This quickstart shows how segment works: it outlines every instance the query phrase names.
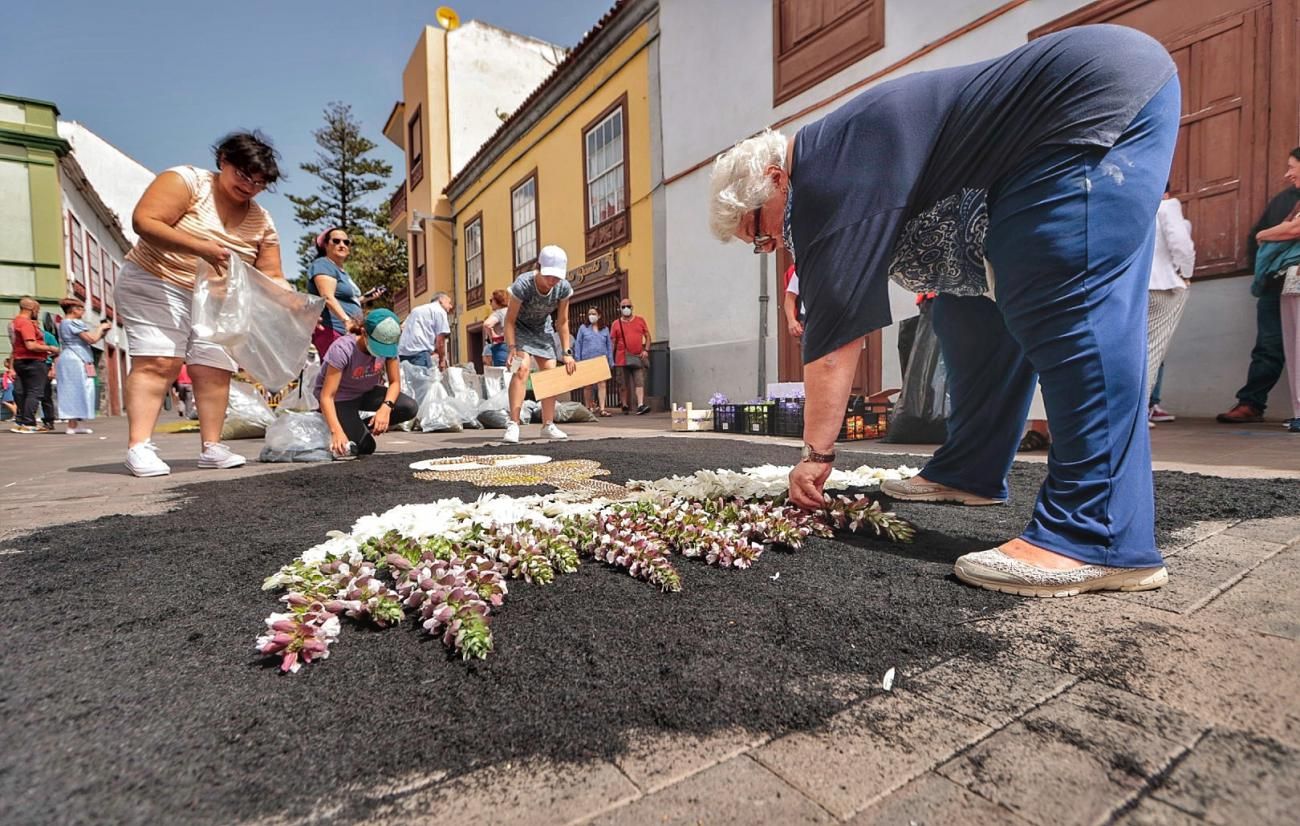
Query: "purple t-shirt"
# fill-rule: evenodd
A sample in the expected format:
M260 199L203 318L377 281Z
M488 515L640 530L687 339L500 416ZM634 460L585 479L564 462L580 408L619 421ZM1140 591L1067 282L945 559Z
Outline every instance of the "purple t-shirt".
M327 367L331 366L340 370L342 374L339 387L335 397L337 401L349 401L357 398L380 384L385 374L385 360L371 354L359 345L356 335L345 335L335 340L328 349L323 359L322 368L316 380L314 393L319 401Z

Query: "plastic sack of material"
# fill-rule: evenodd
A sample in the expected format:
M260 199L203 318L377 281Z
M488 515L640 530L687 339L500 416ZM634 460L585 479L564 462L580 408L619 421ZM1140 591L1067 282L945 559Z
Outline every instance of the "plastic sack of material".
M307 412L319 410L319 403L314 392L315 384L321 369L320 361L313 359L309 359L301 374L297 384L283 395L277 407L279 411L294 411Z
M486 366L482 378L482 393L485 400L491 399L499 394L508 390L508 380L504 367Z
M224 278L204 260L199 260L192 302L192 326L198 335L223 346L241 366L271 392L276 392L298 376L306 364L311 335L321 314L325 299L297 292L246 264L236 255L230 255Z
M915 335L900 394L884 442L919 444L940 444L945 441L950 404L947 391L948 384L946 367L941 356L939 341L932 324L932 313L924 306L916 326Z
M482 427L478 420L479 407L483 400L476 388L468 384L463 367L449 367L444 373L444 381L449 397L448 402L460 414L462 426L474 429L481 429ZM477 376L474 381L477 385Z
M421 430L427 432L460 432L463 428L460 412L453 406L445 388L439 382L432 382L419 404L417 418Z
M275 420L275 415L261 394L249 384L239 381L231 381L226 417L221 434L221 440L229 440L251 438L261 438L269 427Z
M328 426L320 413L286 411L280 413L266 430L264 447L259 457L262 462L303 462L328 461L332 459L330 453L331 435Z
M580 402L566 401L568 402L557 402L554 420L558 423L579 423L596 421L594 414Z
M436 368L426 367L404 361L400 363L401 377L401 391L415 401L417 405L417 409L422 408L426 396L433 385L439 382L439 374ZM409 431L419 426L419 414L416 418L394 426L398 429L405 431Z
M541 417L541 403L533 400L525 400L521 407L520 424L528 424Z

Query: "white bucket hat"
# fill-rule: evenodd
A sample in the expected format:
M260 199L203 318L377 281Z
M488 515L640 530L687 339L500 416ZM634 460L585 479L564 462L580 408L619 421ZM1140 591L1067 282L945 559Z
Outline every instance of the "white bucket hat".
M567 256L564 250L556 245L547 245L540 250L538 258L539 273L542 275L564 279L567 278Z

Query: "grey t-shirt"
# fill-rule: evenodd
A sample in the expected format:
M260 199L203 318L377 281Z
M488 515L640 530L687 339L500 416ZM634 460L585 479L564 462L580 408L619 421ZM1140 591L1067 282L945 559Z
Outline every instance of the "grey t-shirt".
M538 292L535 281L536 274L531 272L519 276L512 284L509 292L522 303L515 320L515 344L526 352L545 358L556 358L555 335L551 317L560 303L573 295L573 286L566 280L561 280L547 294Z
M1104 25L1079 27L1043 37L991 61L910 75L869 89L839 109L798 131L794 147L789 235L797 255L803 302L808 315L803 342L804 361L815 360L852 340L891 323L886 283L901 235L912 219L983 241L978 220L982 197L1044 147L1067 145L1111 147L1139 111L1176 72L1171 58L1161 44L1135 29ZM983 250L955 249L949 257L973 274ZM930 237L934 233L914 231L911 235Z

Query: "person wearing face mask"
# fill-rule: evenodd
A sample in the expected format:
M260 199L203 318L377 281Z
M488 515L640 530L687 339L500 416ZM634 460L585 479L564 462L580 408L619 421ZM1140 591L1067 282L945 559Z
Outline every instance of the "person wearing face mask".
M630 405L635 399L637 416L651 411L644 401L645 376L648 366L648 350L650 342L650 335L647 323L643 318L634 314L631 300L625 297L620 304L620 318L611 325L611 337L614 349L614 365L617 370L622 396L622 411L626 416L630 411Z
M609 330L603 320L599 309L593 306L587 312L587 322L580 326L574 344L575 359L579 361L604 356L612 368L614 353ZM607 417L612 415L605 409L604 384L599 382L584 389L584 403L591 409L593 390L597 405L594 409L598 416Z

